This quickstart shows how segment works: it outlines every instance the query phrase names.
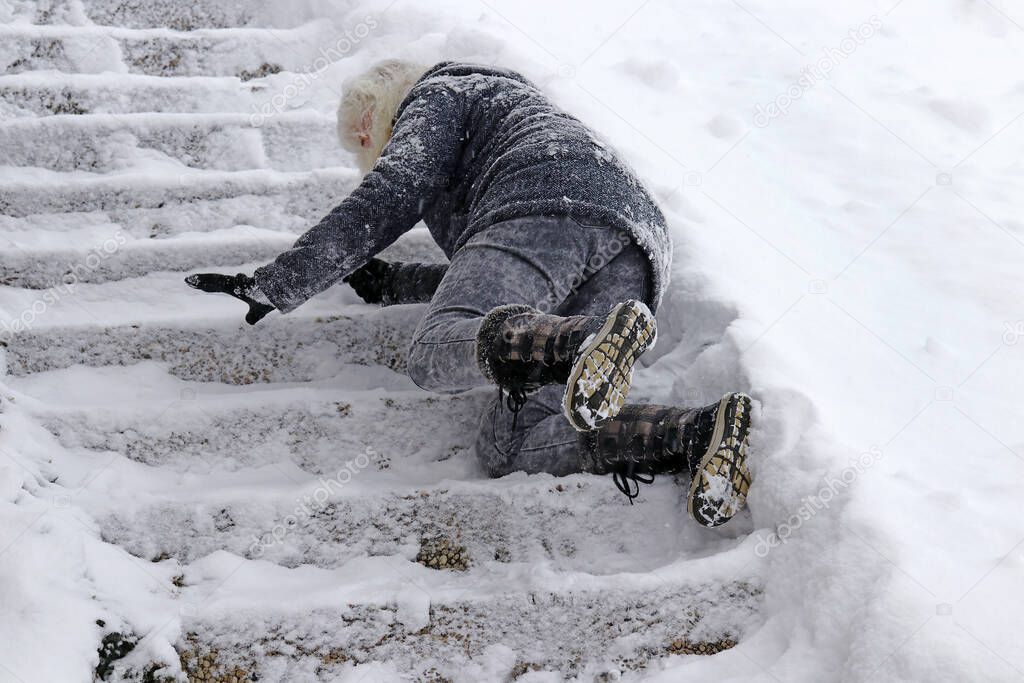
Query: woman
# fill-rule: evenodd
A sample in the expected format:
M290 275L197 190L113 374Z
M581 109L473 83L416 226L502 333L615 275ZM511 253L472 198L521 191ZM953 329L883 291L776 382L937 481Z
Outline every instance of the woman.
M477 443L478 455L492 477L519 470L560 475L582 471L612 474L616 485L632 500L655 473L687 472L692 476L687 507L697 521L709 527L725 523L742 507L751 480L745 461L751 399L731 393L715 404L698 409L625 404L635 361L656 339L654 312L665 290L672 252L663 215L629 168L583 124L554 105L520 74L498 68L448 62L426 69L397 60L380 63L346 86L337 121L342 145L356 154L365 177L349 197L276 259L249 276L193 275L186 282L205 291L230 293L251 305L246 320L253 324L273 309L287 313L343 278L367 301L377 303L430 302L415 333L408 361L409 375L421 388L454 393L490 382L499 386L499 396L485 413ZM388 264L373 257L422 219L450 261L449 265Z

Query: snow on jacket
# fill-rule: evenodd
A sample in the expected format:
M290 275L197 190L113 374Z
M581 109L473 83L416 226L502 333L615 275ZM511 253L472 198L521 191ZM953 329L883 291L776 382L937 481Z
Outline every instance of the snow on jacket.
M570 216L579 223L622 229L645 251L651 264L652 310L660 302L667 282L672 248L663 215L629 167L578 120L556 107L538 88L516 72L484 66L447 62L432 67L418 80L397 110L392 136L378 160L359 186L340 204L271 263L255 271L257 285L280 311L287 313L357 269L421 220L449 259L471 236L502 221L531 216Z

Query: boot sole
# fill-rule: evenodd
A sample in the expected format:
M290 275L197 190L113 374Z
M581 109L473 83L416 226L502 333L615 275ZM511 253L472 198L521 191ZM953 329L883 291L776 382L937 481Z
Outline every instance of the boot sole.
M750 398L744 394L734 393L726 396L720 401L710 445L700 462L690 485L687 508L690 514L697 522L707 527L717 527L727 522L744 507L751 481L751 477L746 462L752 404Z
M573 366L568 379L563 400L563 412L574 429L583 432L595 430L619 413L629 392L635 363L646 350L654 346L657 336L655 319L646 305L638 301L626 301L613 308L599 331L586 341Z

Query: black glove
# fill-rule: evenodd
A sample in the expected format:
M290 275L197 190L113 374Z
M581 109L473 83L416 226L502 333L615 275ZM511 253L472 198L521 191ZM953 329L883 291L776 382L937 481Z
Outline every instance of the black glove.
M235 276L207 273L191 275L185 278L185 282L192 287L208 293L226 293L239 299L249 305L249 310L245 317L245 321L250 325L254 325L271 311L275 310L275 306L256 300L260 298L266 300L265 296L258 289L253 278L241 273Z
M375 304L388 304L392 298L390 280L394 270L394 265L374 257L365 265L348 275L343 281L349 284L353 289L366 303Z
M365 302L387 306L399 304L425 303L430 301L447 271L447 264L394 262L390 263L375 258L343 280L348 283Z

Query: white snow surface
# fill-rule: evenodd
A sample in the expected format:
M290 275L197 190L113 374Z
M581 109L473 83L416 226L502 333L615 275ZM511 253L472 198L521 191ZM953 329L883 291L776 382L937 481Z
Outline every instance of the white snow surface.
M665 647L632 632L574 672L579 680L722 681L1024 681L1024 524L1019 487L1024 475L1024 198L1024 7L1004 0L865 0L542 2L535 0L308 0L278 5L246 0L204 27L203 2L189 11L199 24L164 28L141 21L107 28L113 1L2 1L0 104L5 141L53 130L35 165L25 150L10 150L0 180L0 251L18 263L85 259L124 229L129 249L109 278L48 290L0 286L4 366L32 370L0 377L0 681L90 681L103 633L120 630L141 640L113 675L129 678L153 662L175 676L186 635L234 623L239 642L259 642L266 619L328 634L346 605L390 606L402 633L426 629L445 603L500 604L507 595L603 596L608 603L679 586L723 586L739 580L762 591L749 611L723 605L700 628L739 643L715 656L660 654L634 669L611 657L636 646ZM237 206L300 170L295 160L335 158L333 137L285 145L289 125L329 125L343 78L394 54L421 60L464 59L517 68L610 141L650 186L669 220L676 249L673 279L659 314L659 342L638 370L631 398L696 406L738 389L756 399L749 512L715 532L687 520L680 484L662 476L631 509L602 477L513 476L488 481L470 452L481 395L436 404L390 368L324 359L325 374L311 380L291 354L306 340L272 317L264 351L282 366L271 383L220 385L209 363L236 362L245 376L251 357L202 356L228 329L243 308L183 289L181 259L224 272L250 271L254 253L309 224L344 196L324 196L321 185L284 184L256 217ZM367 525L334 544L304 527L253 557L246 546L346 466L352 475L331 502L355 515L360 505L413 506L420 497L452 497L487 536L513 529L510 562L479 556L465 573L434 571L416 563L417 533ZM508 628L482 652L444 672L457 681L501 680L532 655ZM322 675L313 668L282 673L268 656L263 680L405 681L403 661L342 661ZM131 41L193 39L191 50L214 44L182 74L153 75L153 62L132 62ZM135 335L179 354L113 366L99 348ZM341 287L310 305L299 331L334 313L376 315ZM86 135L92 126L113 145L95 167L61 156L66 135ZM536 529L576 539L573 553L515 541ZM237 62L273 60L285 69L246 81L229 76ZM31 87L78 99L86 113L53 113ZM517 680L561 680L558 667L540 665ZM89 200L60 209L63 194L98 187ZM37 46L60 36L77 36L62 53ZM193 137L159 137L193 123ZM173 265L160 264L160 248L173 249ZM60 350L25 343L37 334ZM217 184L232 184L232 197L216 196Z

